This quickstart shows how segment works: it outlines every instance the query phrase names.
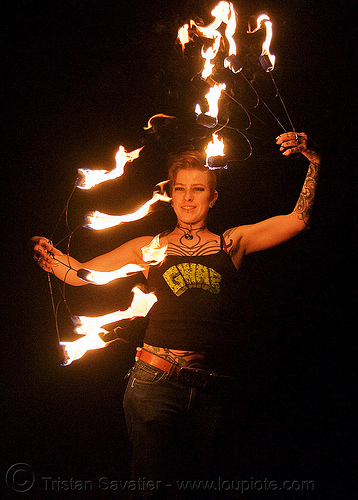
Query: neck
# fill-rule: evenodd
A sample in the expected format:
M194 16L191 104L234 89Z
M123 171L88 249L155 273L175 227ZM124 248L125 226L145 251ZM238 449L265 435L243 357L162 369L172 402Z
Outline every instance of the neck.
M206 225L200 226L195 227L195 222L194 224L190 223L185 223L184 222L185 226L181 226L179 220L176 227L185 233L184 234L185 239L190 240L194 239L193 238L192 231L196 230L196 231L205 229L206 227Z

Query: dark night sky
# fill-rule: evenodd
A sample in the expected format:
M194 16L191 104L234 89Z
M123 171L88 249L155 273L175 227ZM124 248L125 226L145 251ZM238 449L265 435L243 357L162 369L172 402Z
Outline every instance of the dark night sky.
M4 10L3 130L4 144L3 160L5 269L3 283L6 314L3 322L5 379L6 457L5 470L17 461L31 464L37 477L118 478L127 477L127 452L121 404L124 388L123 377L130 366L134 346L116 343L65 368L58 365L57 340L45 273L41 273L27 252L27 242L33 234L50 235L66 203L79 167L113 168L114 154L121 143L128 151L147 144L141 159L129 167L124 178L90 193L76 193L70 204L69 223L74 228L89 210L98 209L120 214L149 199L154 185L165 178L166 153L183 147L191 137L198 145L204 133L195 123L192 110L203 87L196 77L196 52L189 48L184 59L175 40L177 28L190 18L201 16L207 25L214 2L203 0L129 2L122 0L39 0L35 2L13 1ZM315 479L318 491L309 498L344 498L352 476L347 465L352 387L350 319L352 312L356 173L353 71L356 67L356 42L350 21L354 14L336 5L323 9L319 1L243 1L234 3L239 15L240 48L246 55L244 73L253 79L266 101L286 120L274 95L270 77L259 70L248 53L249 42L245 30L249 17L266 10L275 24L272 51L278 57L274 76L296 129L307 132L324 150L324 168L311 230L281 247L250 257L242 269L241 284L239 360L243 391L233 406L241 408L241 427L248 437L241 444L246 460L237 459L236 477ZM293 209L305 171L304 161L280 159L273 140L282 130L258 107L257 114L271 125L267 129L252 119L253 155L248 161L239 161L245 145L238 136L228 134L230 171L224 173L212 227L219 232L233 225L252 222ZM144 233L156 234L173 220L165 208L143 221L98 234L80 228L73 238L71 252L81 260L103 252ZM67 291L73 314L99 314L126 306L133 281L93 290ZM175 137L169 132L158 142L142 131L150 116L159 112L179 117L179 131ZM227 77L232 89L249 108L253 104L240 75ZM223 106L234 126L242 126L243 117L228 99ZM60 310L62 340L71 335L66 312ZM38 478L30 499L43 492L43 482ZM56 242L68 234L61 223L54 237ZM140 321L131 326L135 337L143 326Z

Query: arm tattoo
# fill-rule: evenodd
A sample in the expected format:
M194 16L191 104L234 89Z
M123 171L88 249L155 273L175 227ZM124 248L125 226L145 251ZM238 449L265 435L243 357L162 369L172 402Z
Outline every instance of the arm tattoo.
M298 200L294 209L299 219L303 221L308 228L309 225L309 219L312 211L316 190L318 179L318 175L320 167L320 164L311 162L309 166L307 174L300 194Z
M234 251L233 244L233 240L229 237L236 228L235 226L234 228L228 229L228 230L224 232L223 236L226 242L226 246L228 254L231 256L233 255ZM229 242L226 241L230 240L229 241Z

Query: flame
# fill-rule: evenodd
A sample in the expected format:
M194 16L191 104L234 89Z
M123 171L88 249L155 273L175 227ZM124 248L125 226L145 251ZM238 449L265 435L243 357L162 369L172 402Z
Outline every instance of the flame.
M154 192L158 192L159 194L164 195L166 194L166 187L170 182L170 180L168 179L157 183L155 187ZM169 197L167 201L171 201L171 199Z
M223 139L219 139L217 135L218 134L213 133L212 136L212 141L208 143L208 145L206 149L205 150L207 161L208 163L208 158L218 156L224 156L224 143Z
M189 34L189 26L188 24L184 24L178 31L178 38L184 52L185 46L188 42L189 44L190 39Z
M262 27L262 22L271 20L270 19L269 16L265 14L263 14L258 17L256 22L257 24L255 29L253 30L248 29L247 33L254 33L261 29Z
M144 267L139 266L135 264L128 264L116 270L106 272L83 269L77 272L80 278L87 282L92 283L98 285L102 285L107 284L112 281L121 278L126 277L134 273L139 272L144 270ZM79 272L82 271L82 273Z
M112 171L105 170L77 169L80 175L76 181L76 185L78 188L87 190L103 182L114 179L123 175L124 167L127 162L131 162L139 157L139 155L143 147L140 148L128 153L125 150L123 146L120 146L118 151L115 156L116 166Z
M205 97L207 101L209 106L209 110L204 115L217 119L219 111L218 102L220 98L222 91L226 89L226 85L223 83L220 84L216 83L208 92ZM198 116L203 114L201 108L199 104L196 104L195 112Z
M168 245L166 241L165 244L161 244L160 239L160 235L156 235L152 240L150 244L141 248L143 260L151 265L155 265L160 263L165 259L167 247Z
M147 131L152 129L156 127L153 126L153 120L160 118L174 120L177 118L174 116L168 115L161 113L154 115L148 120L147 126L143 127L143 129Z
M269 17L265 14L263 14L257 18L257 27L253 30L248 30L248 33L254 33L261 29L264 23L266 30L266 37L262 45L262 51L260 57L260 62L263 68L266 72L274 70L275 60L275 56L270 53L270 46L272 38L273 33L272 28L272 23Z
M272 22L270 21L265 21L266 31L266 38L263 44L261 56L265 56L266 55L269 59L273 70L273 68L275 64L275 56L270 53L270 46L272 38Z
M81 269L77 271L77 274L80 278L89 283L99 285L104 285L114 280L130 276L131 274L143 271L147 268L136 264L128 264L116 270L104 272L86 269ZM159 235L156 235L148 245L141 248L143 261L148 263L148 265L156 265L163 261L166 255L167 243L161 244Z
M215 18L213 22L207 26L199 26L191 19L190 25L195 27L198 33L205 38L213 40L212 46L208 47L206 50L202 48L201 54L205 61L204 67L201 75L203 79L207 79L212 73L214 66L211 61L215 58L220 48L222 36L218 29L222 23L228 16L228 9L230 9L229 2L221 1L216 6L211 13Z
M65 364L67 365L80 358L89 350L102 348L107 346L111 342L104 342L99 335L101 333L107 333L107 330L103 329L102 326L125 319L142 316L146 316L151 308L157 300L156 295L152 292L146 294L137 287L133 287L134 296L130 307L124 311L118 311L98 317L79 316L77 320L80 324L76 327L75 332L84 336L76 341L68 342L60 342L60 346L64 346L67 356Z
M215 65L212 62L215 58L221 46L222 35L218 29L222 23L226 24L225 35L229 43L229 52L228 56L236 55L236 45L234 41L233 36L236 30L236 15L232 2L220 1L211 12L211 15L215 18L213 22L206 26L197 25L194 20L190 20L190 28L194 27L199 36L213 41L211 46L206 49L203 46L201 53L202 56L205 60L204 68L201 74L202 78L206 79L210 76ZM186 44L190 41L189 34L189 25L185 24L178 30L178 38L184 50ZM228 61L226 67L231 67Z
M171 198L166 195L158 193L155 193L151 199L146 202L135 212L130 214L126 214L118 216L106 214L96 211L91 213L86 216L87 222L84 226L92 229L99 230L108 228L116 226L122 223L135 221L140 219L146 216L149 212L150 206L158 201L170 202Z
M236 31L236 13L232 3L230 3L226 18L224 21L226 24L225 36L229 43L229 47L228 56L224 60L224 67L230 69L232 72L237 73L242 70L242 66L239 63L236 56L237 52L236 44L233 37Z
M96 334L94 335L87 335L75 341L69 342L60 342L60 345L64 347L66 359L63 365L68 365L74 361L81 358L88 350L98 349L106 347L110 342L105 342Z
M201 53L201 54L205 61L204 67L202 73L201 72L202 77L204 80L208 78L212 73L212 71L215 65L210 62L215 58L220 47L221 41L221 36L219 32L217 32L219 36L215 36L214 39L213 45L205 50L203 46Z
M236 55L236 44L233 38L234 33L235 35L236 29L236 14L232 3L229 3L229 9L227 13L227 16L224 22L225 22L227 26L225 31L225 35L229 43L229 56Z
M217 30L220 26L222 22L222 20L218 17L213 14L216 8L215 7L211 13L216 18L212 23L207 26L201 26L196 24L194 20L190 20L190 27L196 26L195 27L196 29L199 34L205 38L212 39L219 37L221 38L221 34ZM227 3L225 2L219 2L219 3L216 7L221 3Z

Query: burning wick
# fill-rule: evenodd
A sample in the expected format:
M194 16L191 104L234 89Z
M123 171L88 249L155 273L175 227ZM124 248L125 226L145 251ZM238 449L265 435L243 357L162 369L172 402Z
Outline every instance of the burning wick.
M226 84L221 84L215 83L208 92L205 97L208 103L209 108L207 113L203 113L199 104L196 105L195 112L197 116L197 123L206 127L211 128L215 127L219 121L217 119L219 111L218 102L220 98L221 94L226 88Z
M268 15L264 14L257 18L257 25L255 29L251 31L250 28L246 33L254 33L261 29L264 23L266 30L266 36L265 40L262 45L262 51L259 57L259 61L263 69L267 72L273 71L275 64L275 56L270 53L270 46L272 38L272 23Z
M221 155L223 156L213 156L208 158L207 161L207 167L211 170L223 169L227 169L228 167L227 163L227 159L225 155Z
M206 165L210 170L214 170L223 168L227 168L227 161L226 157L224 153L224 144L223 139L218 138L217 134L213 133L212 136L213 140L208 145L205 151L206 155Z
M197 114L196 122L200 125L205 127L208 128L213 128L217 125L218 121L216 117L212 117L204 113L203 112L202 114L200 109L200 114ZM198 104L199 108L197 108L198 112L200 107Z
M234 74L236 74L242 71L243 68L241 64L240 63L238 56L235 54L233 54L225 58L224 63L224 67L226 67L230 69Z

